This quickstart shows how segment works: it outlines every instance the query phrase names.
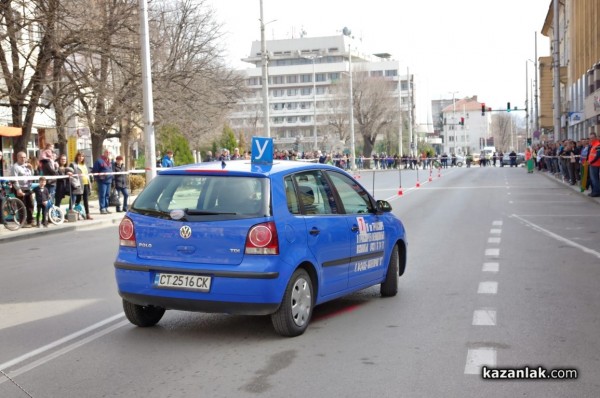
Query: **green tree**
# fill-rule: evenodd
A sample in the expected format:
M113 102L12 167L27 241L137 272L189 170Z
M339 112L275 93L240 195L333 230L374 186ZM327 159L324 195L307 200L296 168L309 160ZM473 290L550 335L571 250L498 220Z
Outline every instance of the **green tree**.
M158 144L157 148L160 153L164 154L169 150L173 151L175 165L181 165L193 163L194 159L187 140L177 127L170 125L165 125L160 128L158 132Z
M237 146L238 145L234 132L229 125L225 124L222 133L220 142L221 148L225 148L232 152Z

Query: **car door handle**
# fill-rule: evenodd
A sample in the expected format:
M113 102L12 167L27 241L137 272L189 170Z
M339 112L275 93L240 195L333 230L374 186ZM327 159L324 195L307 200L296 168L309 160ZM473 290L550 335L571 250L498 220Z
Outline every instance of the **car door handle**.
M359 231L359 227L357 225L353 225L351 229L352 232L356 232Z
M320 230L315 227L314 227L309 231L309 235L310 234L314 236L318 235L320 232Z

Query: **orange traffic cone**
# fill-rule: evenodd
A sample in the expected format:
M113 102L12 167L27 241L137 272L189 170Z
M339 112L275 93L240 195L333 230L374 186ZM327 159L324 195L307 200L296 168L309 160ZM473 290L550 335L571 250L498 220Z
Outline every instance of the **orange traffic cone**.
M418 188L420 187L420 183L419 180L417 180L416 185L417 189Z
M403 190L401 186L400 186L398 190L398 196L403 196Z

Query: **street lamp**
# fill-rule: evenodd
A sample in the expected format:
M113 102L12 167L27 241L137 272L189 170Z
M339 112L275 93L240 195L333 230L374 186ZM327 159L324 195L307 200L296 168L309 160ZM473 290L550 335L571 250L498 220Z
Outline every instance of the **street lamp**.
M350 154L351 170L356 170L355 153L355 140L354 123L353 100L352 60L351 47L351 43L348 43L348 49L349 71L349 113L350 133L351 145ZM351 30L345 26L343 29L343 35L353 40L353 36L351 36Z
M312 61L312 70L313 92L313 126L314 146L314 150L317 151L318 147L317 123L317 110L316 87L316 76L315 67L316 59L322 58L322 55L315 55L309 56L301 56L301 58L307 59Z

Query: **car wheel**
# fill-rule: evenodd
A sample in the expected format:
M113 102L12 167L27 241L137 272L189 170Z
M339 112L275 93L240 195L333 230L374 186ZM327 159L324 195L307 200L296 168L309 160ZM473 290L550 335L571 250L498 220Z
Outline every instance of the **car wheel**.
M385 280L381 284L380 288L380 292L383 297L391 297L396 295L398 291L399 269L399 258L398 247L399 246L395 245L390 257L390 261L389 262Z
M312 314L313 304L313 290L311 278L304 269L297 269L289 280L281 305L278 310L271 315L272 324L277 333L283 336L290 337L301 335L306 330Z
M457 162L457 166L460 167L464 166L463 165L463 163L461 162Z
M134 304L123 299L123 306L125 314L128 320L133 324L140 327L148 327L156 325L161 319L165 312L165 309L163 308L151 306L143 306Z

